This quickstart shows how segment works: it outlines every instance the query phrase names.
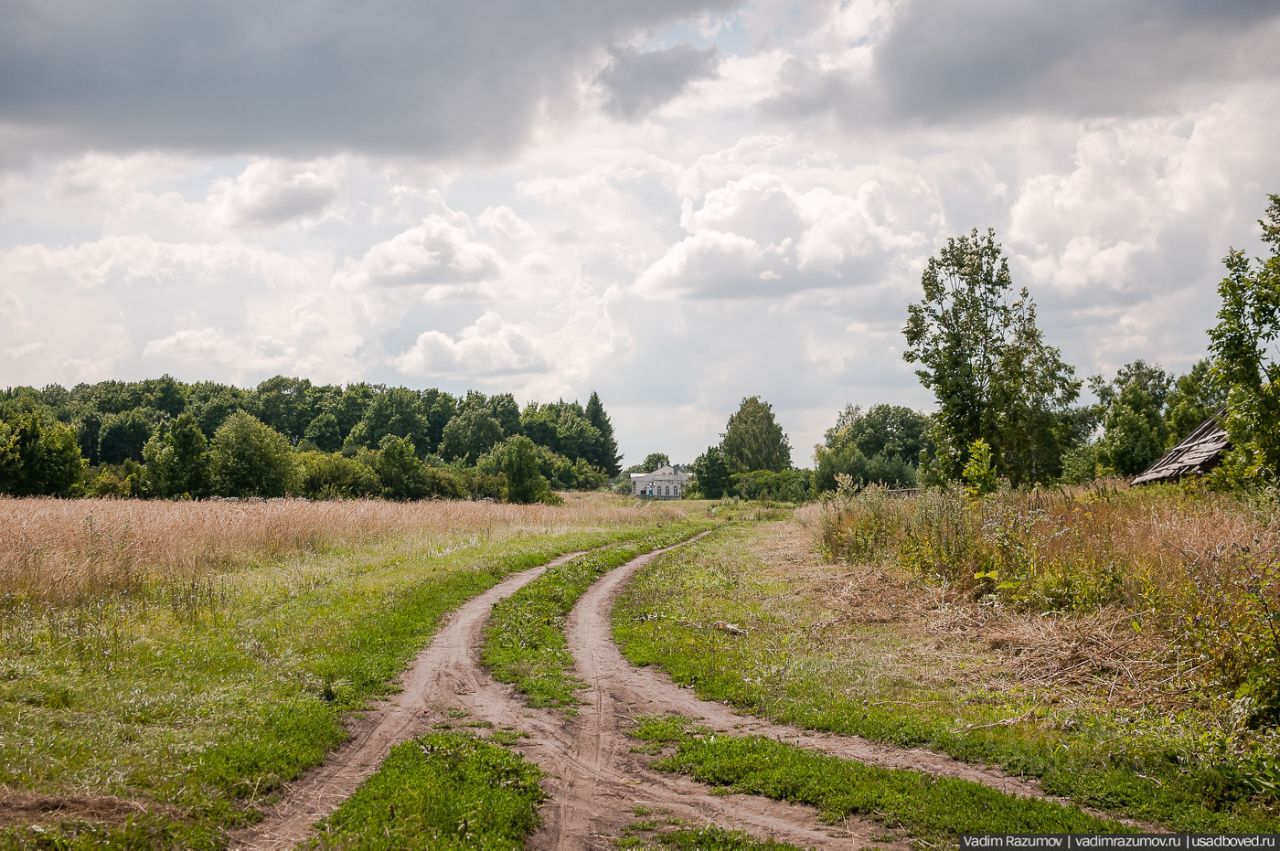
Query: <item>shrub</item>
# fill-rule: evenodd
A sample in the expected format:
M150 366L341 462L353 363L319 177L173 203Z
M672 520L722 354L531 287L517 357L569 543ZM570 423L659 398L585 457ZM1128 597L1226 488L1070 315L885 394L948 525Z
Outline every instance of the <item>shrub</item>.
M279 497L285 495L290 489L295 471L295 458L287 438L269 427L247 412L237 411L229 416L217 430L210 447L211 472L215 491L220 495L235 496Z
M382 486L378 476L370 466L360 460L326 452L306 452L298 455L299 469L298 485L301 495L311 499L348 498L375 496L379 494Z

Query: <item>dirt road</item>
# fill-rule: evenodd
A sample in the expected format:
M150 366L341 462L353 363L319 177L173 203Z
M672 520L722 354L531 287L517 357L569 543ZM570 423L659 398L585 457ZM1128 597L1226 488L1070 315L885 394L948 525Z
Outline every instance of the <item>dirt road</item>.
M479 661L491 607L575 554L513 576L459 608L402 677L403 691L354 723L352 739L326 763L296 782L262 822L233 836L233 847L252 849L288 848L309 837L313 824L332 811L376 770L393 745L426 732L438 721L479 722L524 733L517 748L546 772L548 799L542 810L542 826L529 845L541 849L608 849L641 807L695 824L712 824L806 847L894 846L882 824L854 819L837 826L822 824L813 809L753 796L712 794L711 790L686 778L653 771L650 757L635 753L627 730L636 716L677 713L699 719L702 724L729 733L759 735L867 763L968 779L1014 794L1047 799L1036 784L926 751L890 747L858 738L813 733L737 714L723 705L701 700L657 671L630 666L613 643L610 618L616 596L631 576L667 550L661 550L639 557L603 577L586 592L570 615L566 633L579 676L587 683L577 715L527 707L511 687L492 680Z

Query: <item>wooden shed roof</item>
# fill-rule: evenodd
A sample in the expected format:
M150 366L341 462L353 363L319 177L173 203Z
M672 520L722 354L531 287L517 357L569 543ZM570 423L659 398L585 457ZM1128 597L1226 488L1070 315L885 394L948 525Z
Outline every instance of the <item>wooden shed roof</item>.
M1225 413L1223 409L1208 419L1143 473L1132 480L1132 484L1138 485L1161 481L1171 481L1190 474L1204 474L1219 462L1223 453L1229 446L1229 438L1221 423Z

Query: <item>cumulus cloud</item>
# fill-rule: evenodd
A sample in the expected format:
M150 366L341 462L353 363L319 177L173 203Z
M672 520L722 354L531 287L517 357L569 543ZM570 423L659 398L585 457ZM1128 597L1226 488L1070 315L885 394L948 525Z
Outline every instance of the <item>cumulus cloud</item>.
M449 157L492 156L520 145L544 105L572 98L577 76L592 65L605 46L701 12L731 7L737 0L575 0L553 3L513 3L502 0L349 3L290 0L269 5L241 0L209 4L198 0L136 0L112 6L81 0L8 3L0 36L0 127L13 126L12 141L71 147L123 150L163 148L228 153L322 154L345 150L410 153Z
M334 160L300 163L280 160L263 159L250 162L236 178L216 180L206 199L220 219L230 226L271 226L318 217L331 207L338 198L343 176L342 164Z
M434 330L422 332L412 345L393 359L393 363L402 373L420 378L431 378L464 376L473 377L535 371L547 368L546 356L533 328L525 323L508 323L496 311L487 311L471 325L463 329L456 337Z
M487 244L477 241L468 217L456 214L446 215L432 214L416 226L370 248L359 261L348 263L337 277L345 288L376 287L422 287L429 297L437 298L452 294L476 293L478 284L494 279L503 265L499 253Z
M719 63L716 48L698 49L684 43L667 49L644 52L625 47L615 47L610 50L610 62L596 77L606 94L605 109L611 114L629 121L638 118L678 97L692 81L713 76Z

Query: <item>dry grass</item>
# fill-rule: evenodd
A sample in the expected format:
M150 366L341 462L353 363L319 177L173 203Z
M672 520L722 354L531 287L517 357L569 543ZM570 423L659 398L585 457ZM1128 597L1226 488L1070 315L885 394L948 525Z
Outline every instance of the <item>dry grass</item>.
M115 500L0 499L0 602L61 606L138 593L160 582L190 583L221 572L300 553L356 546L397 538L420 550L520 535L618 527L686 514L686 507L591 495L569 494L563 506L521 505L461 501L402 503L369 500L312 502L301 500L214 500L195 502Z
M1001 493L978 503L957 494L928 493L902 500L874 492L835 500L803 514L827 555L859 566L859 596L892 600L892 587L910 579L916 587L905 609L919 611L922 624L937 635L978 637L1009 660L1020 682L1031 685L1077 686L1125 700L1158 698L1173 708L1193 699L1198 685L1224 696L1244 686L1258 705L1280 706L1280 633L1280 523L1273 512L1230 495L1168 488L1140 489L1107 486L1099 488Z

